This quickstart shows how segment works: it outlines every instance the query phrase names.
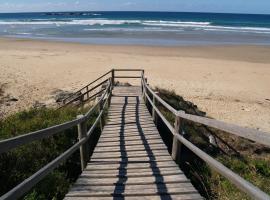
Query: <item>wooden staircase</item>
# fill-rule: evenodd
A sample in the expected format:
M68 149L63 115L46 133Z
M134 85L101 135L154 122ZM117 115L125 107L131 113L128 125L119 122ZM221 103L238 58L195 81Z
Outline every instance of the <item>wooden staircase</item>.
M119 87L114 88L108 115L108 122L105 126L90 162L79 178L66 196L65 200L90 199L202 199L197 191L172 159L168 152L166 145L163 142L143 101L140 87Z

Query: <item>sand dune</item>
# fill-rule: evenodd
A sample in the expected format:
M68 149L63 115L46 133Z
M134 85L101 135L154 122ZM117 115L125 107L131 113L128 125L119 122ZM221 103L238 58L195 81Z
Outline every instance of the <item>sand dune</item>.
M154 47L132 46L99 46L67 43L10 39L0 39L0 83L5 92L3 96L17 97L18 102L2 103L0 112L4 115L30 107L37 101L48 103L52 102L52 92L57 89L72 91L84 85L112 68L144 68L151 86L157 86L174 90L188 100L193 102L210 116L217 119L270 132L270 47L258 46L212 46L190 47Z

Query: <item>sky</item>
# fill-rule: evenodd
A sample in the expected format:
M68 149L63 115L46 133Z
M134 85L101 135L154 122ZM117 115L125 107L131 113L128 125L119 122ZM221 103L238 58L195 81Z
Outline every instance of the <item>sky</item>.
M247 13L266 14L270 14L270 0L0 0L0 12L37 12L60 11L169 11L192 12L210 12L233 13Z

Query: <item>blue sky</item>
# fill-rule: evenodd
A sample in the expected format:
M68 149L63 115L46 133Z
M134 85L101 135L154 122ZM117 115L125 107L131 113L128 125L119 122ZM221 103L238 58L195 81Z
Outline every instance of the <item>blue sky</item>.
M270 0L0 0L0 12L14 12L57 11L102 11L100 10L109 11L126 11L124 10L133 11L174 11L197 12L214 12L237 13L249 13L270 14Z

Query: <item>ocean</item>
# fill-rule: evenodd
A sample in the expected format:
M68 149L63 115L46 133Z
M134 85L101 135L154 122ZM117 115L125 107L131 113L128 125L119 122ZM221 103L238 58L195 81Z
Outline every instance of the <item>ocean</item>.
M145 45L162 45L166 46L191 45L247 44L262 45L270 45L270 15L238 14L197 13L169 12L50 12L46 13L4 13L0 14L0 36L9 37L39 39L97 44Z

